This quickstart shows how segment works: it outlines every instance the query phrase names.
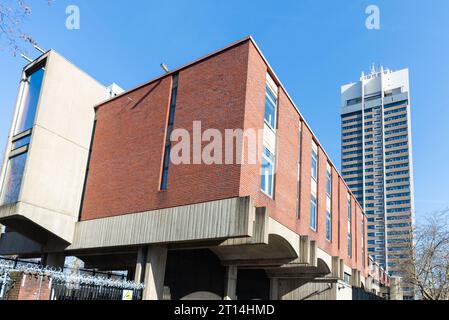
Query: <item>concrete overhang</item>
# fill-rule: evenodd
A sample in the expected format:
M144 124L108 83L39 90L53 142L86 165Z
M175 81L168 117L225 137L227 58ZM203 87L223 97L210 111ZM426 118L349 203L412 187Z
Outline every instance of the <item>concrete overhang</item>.
M164 209L92 220L80 222L76 224L73 243L66 249L69 251L88 250L102 248L115 248L156 244L177 244L213 241L218 240L223 241L234 238L248 238L253 236L255 221L255 208L252 204L249 197L234 198Z
M30 239L43 245L51 242L55 245L61 248L65 248L73 236L73 232L76 222L74 218L67 215L60 214L50 210L30 205L24 202L17 202L17 203L0 207L0 223L16 231ZM57 219L54 218L57 214Z

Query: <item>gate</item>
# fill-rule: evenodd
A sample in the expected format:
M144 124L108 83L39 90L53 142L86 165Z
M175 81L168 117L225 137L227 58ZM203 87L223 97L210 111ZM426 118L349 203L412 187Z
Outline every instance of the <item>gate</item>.
M373 293L365 291L363 288L352 287L352 299L355 300L385 300L385 299Z
M142 289L138 289L128 290L115 287L106 287L95 285L83 284L76 287L71 286L63 283L53 283L52 287L51 300L123 300L127 293L130 292L130 295L128 295L128 300L142 300Z

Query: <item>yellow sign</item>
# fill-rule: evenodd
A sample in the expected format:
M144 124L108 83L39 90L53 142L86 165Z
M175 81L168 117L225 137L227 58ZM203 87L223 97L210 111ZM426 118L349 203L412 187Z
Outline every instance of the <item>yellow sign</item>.
M127 301L133 300L133 290L123 290L122 300L129 300Z

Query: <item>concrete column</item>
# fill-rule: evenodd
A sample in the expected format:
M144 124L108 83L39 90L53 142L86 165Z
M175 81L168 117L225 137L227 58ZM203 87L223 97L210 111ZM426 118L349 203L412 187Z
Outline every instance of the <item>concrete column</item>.
M279 300L279 279L277 278L270 278L270 300Z
M361 283L360 272L356 269L352 269L352 285L355 287L359 288L361 287Z
M339 265L340 263L339 272L340 273L339 277L342 281L344 279L345 267L343 259L339 259Z
M340 260L338 256L334 256L333 258L332 256L332 277L336 278L340 278Z
M225 292L224 300L236 300L237 298L236 294L237 282L237 266L229 266L226 268L225 281Z
M403 292L401 284L401 278L397 277L391 277L390 288L390 300L403 300Z
M59 268L63 269L65 264L65 254L63 253L43 253L41 259L41 264L44 266Z
M299 259L301 263L310 264L310 244L309 237L307 236L300 236L300 259Z
M139 247L137 254L137 260L135 269L134 274L134 281L137 283L141 283L143 280L143 276L145 271L146 257L146 252L148 249L144 247Z
M316 241L311 241L309 242L310 250L310 266L317 267L318 263L317 256L317 248Z
M145 275L144 280L145 288L143 294L143 300L162 300L163 296L163 292L167 255L168 250L167 246L159 245L161 246L149 246L147 251L144 275Z

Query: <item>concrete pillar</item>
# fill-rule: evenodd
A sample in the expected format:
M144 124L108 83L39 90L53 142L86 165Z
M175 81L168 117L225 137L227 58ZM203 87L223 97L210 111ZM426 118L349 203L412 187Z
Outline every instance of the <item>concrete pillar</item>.
M168 248L162 245L156 246L149 246L147 251L144 275L145 275L144 280L145 288L143 294L143 300L162 300L163 296L164 281Z
M310 244L309 237L307 236L300 236L300 257L299 261L302 263L309 264L311 255L310 254Z
M403 300L403 292L401 284L401 280L403 280L399 277L391 277L390 284L390 300Z
M63 269L65 264L65 254L63 253L43 253L41 259L41 263L43 266L59 268Z
M339 259L339 265L340 263L339 271L340 275L339 273L339 277L342 281L344 278L345 268L344 261L343 259Z
M311 241L309 242L310 250L310 266L317 267L318 263L317 256L317 248L316 241Z
M333 258L332 256L332 277L336 278L340 278L340 258L338 256L334 256Z
M224 300L236 300L237 298L236 294L237 284L237 266L229 266L226 268L225 281L225 293Z
M142 283L144 279L143 280L144 271L145 273L146 255L146 251L149 249L145 247L139 247L137 254L137 260L135 269L134 274L134 281L137 283Z
M270 278L270 300L279 300L279 279L277 278Z
M356 269L352 269L352 286L359 288L361 287L361 284L360 271L359 271Z

